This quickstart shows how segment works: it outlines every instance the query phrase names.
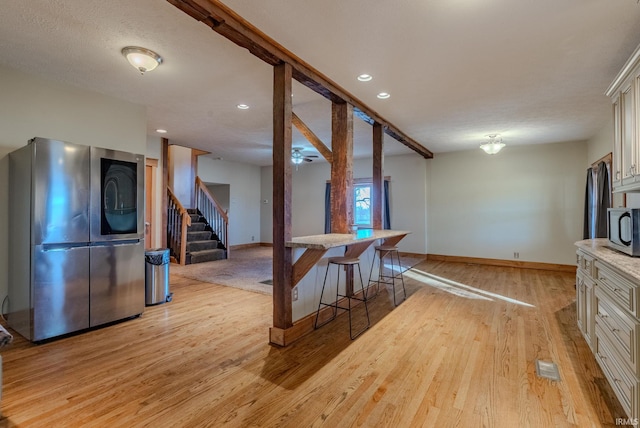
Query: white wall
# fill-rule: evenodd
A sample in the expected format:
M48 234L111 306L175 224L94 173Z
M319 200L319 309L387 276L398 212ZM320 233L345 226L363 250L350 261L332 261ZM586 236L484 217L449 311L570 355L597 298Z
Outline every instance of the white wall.
M587 167L599 159L613 152L613 125L613 119L612 116L597 134L587 141L588 151L588 162ZM632 207L640 207L640 194L634 193L627 193L627 206ZM619 207L624 206L623 193L614 193L613 196L612 207Z
M582 229L587 152L587 142L575 142L514 147L507 147L497 155L490 156L479 150L438 154L431 160L428 209L429 237L429 253L434 254L514 260L514 252L519 252L521 261L575 265L575 241L582 239Z
M594 162L612 152L613 148L613 118L611 117L600 130L597 134L587 141L587 164L585 168L589 166Z
M142 106L136 105L103 95L55 83L28 75L0 66L0 278L0 299L7 295L8 247L7 241L8 229L8 153L27 144L28 139L36 136L61 140L82 144L122 150L144 154L146 150L146 109Z
M261 206L260 202L261 186L261 175L260 166L212 159L201 155L198 159L198 175L205 182L210 182L230 185L229 228L229 245L236 245L254 242L259 242L261 234Z
M273 178L273 166L267 166L265 167L261 167L260 172L260 242L265 243L273 243L273 207L272 200Z
M220 204L220 208L225 211L229 211L230 201L230 186L227 184L211 184L207 183L206 186L210 193L215 197L216 201Z
M413 232L399 243L399 251L426 254L427 245L426 230L426 204L427 160L418 155L385 156L384 175L391 177L390 188L390 213L392 230L408 230ZM324 234L324 206L326 181L330 179L330 165L325 162L321 163L304 163L292 172L292 236ZM272 181L273 167L263 167L261 171L261 199L269 202L261 205L261 242L272 242ZM354 178L369 178L373 175L371 159L356 159L354 163Z
M185 208L193 208L191 205L191 200L194 189L194 185L195 177L192 176L192 149L190 148L174 145L169 145L168 150L169 163L168 168L168 186L172 189L173 193L183 206Z

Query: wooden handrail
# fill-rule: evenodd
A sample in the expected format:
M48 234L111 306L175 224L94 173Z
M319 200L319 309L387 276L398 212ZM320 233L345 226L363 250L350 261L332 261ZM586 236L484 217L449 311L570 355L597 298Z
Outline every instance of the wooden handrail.
M191 223L191 218L188 212L179 201L169 186L167 186L168 202L168 224L167 226L168 242L170 249L181 265L186 265L186 260L187 231Z
M195 180L195 195L196 207L200 213L206 220L226 250L228 258L229 253L228 224L228 213L222 209L221 205L217 200L210 192L203 181L197 176Z
M218 212L222 217L227 224L228 222L228 213L222 210L221 205L217 200L213 194L211 194L209 190L199 176L196 176L196 192L199 188L213 204Z

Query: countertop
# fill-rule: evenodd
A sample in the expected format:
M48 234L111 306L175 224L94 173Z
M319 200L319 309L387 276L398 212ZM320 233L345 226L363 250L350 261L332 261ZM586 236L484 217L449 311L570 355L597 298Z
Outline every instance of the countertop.
M599 259L619 269L631 277L636 281L640 282L640 258L636 257L632 257L612 249L607 246L608 240L605 238L599 238L597 239L583 240L575 243L576 246L581 249Z
M412 233L408 231L362 229L355 234L338 234L336 233L296 237L285 243L285 247L298 248L303 248L325 250L336 247L352 245L356 243L405 235Z

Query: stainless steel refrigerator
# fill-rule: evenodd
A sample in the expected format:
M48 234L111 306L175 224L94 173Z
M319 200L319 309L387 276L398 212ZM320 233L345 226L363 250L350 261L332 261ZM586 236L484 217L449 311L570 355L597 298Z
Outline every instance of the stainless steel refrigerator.
M29 340L39 341L141 314L144 309L144 156L35 137L29 144L9 155L10 188L9 193L9 280L8 325Z

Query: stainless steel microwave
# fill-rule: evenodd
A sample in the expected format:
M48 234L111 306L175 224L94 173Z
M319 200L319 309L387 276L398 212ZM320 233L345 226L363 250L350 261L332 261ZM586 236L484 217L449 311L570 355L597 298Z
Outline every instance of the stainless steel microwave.
M635 257L640 256L640 209L634 208L610 208L607 215L608 233L608 241L609 247Z

